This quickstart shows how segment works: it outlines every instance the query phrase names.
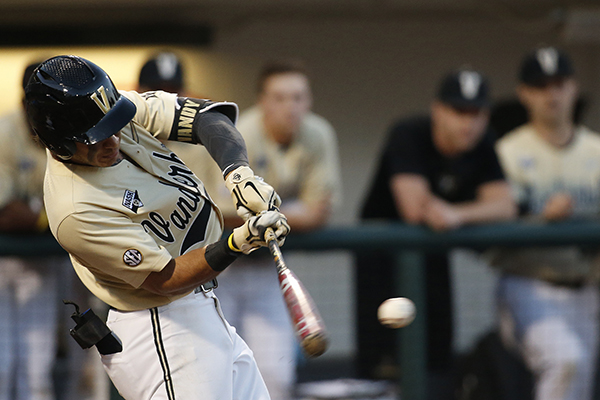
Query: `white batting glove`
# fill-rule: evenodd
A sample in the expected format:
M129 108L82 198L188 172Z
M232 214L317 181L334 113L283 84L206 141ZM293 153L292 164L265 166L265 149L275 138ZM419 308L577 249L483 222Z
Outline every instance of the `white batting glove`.
M268 227L272 228L277 239L278 244L282 246L290 230L286 217L278 211L265 211L257 215L250 217L242 226L235 228L229 238L229 246L232 250L248 254L261 247L267 246L265 238L265 232Z
M240 166L230 173L225 180L225 184L231 193L232 198L238 215L245 220L248 220L252 215L256 215L263 211L278 210L281 203L281 199L274 189L260 177L255 175L251 168L247 166Z

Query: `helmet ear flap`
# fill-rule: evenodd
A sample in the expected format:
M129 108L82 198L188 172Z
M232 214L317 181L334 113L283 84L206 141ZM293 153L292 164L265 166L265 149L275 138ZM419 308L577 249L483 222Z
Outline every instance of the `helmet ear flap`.
M51 143L46 140L40 135L36 133L37 139L44 145L54 154L62 160L70 160L77 150L76 145L73 141L63 140L62 143L58 144Z
M63 143L52 151L62 160L70 160L76 152L77 148L75 143L71 141L63 141Z

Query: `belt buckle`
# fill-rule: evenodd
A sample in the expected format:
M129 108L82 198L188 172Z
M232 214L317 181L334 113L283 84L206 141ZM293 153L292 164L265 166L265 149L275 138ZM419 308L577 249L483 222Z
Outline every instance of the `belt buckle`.
M195 293L204 292L202 293L207 293L218 287L218 282L216 278L210 281L205 283L201 285L195 289Z

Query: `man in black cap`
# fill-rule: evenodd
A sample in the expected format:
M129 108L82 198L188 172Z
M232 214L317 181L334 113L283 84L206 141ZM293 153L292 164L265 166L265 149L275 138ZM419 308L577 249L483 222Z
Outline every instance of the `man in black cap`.
M592 396L599 331L598 315L600 300L600 293L598 289L599 251L568 246L566 247L511 249L497 254L492 263L503 272L499 282L499 301L501 331L506 343L514 345L536 377L535 400L590 400ZM578 86L571 61L565 53L553 47L541 47L526 56L521 65L517 92L519 99L528 111L528 122L506 134L497 144L498 155L507 177L514 188L522 215L542 221L557 221L573 218L598 218L600 211L600 135L574 122L574 111L578 94Z
M171 52L165 51L157 54L145 62L140 71L138 83L138 91L141 92L160 90L173 93L180 93L184 88L184 72L182 64L178 56Z
M382 153L376 175L361 212L361 220L384 220L426 225L436 231L455 229L464 225L506 220L515 217L516 208L494 151L494 137L488 129L489 111L489 86L482 73L469 69L460 69L449 74L442 80L436 97L432 102L430 115L404 119L393 125ZM397 379L394 363L396 333L379 325L376 317L379 304L388 298L400 295L394 286L394 262L388 254L358 254L357 259L356 293L357 297L358 367L362 377L377 379L386 378ZM428 385L428 398L437 400L451 398L450 371L452 364L452 304L447 253L427 255L426 265L427 333L427 368L431 379Z

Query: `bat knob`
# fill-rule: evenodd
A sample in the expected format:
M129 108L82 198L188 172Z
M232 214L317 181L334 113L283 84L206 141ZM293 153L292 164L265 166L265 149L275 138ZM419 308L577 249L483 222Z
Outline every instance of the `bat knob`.
M320 356L327 350L329 342L327 336L322 332L316 332L308 335L302 340L301 345L306 356L310 358L314 358Z

